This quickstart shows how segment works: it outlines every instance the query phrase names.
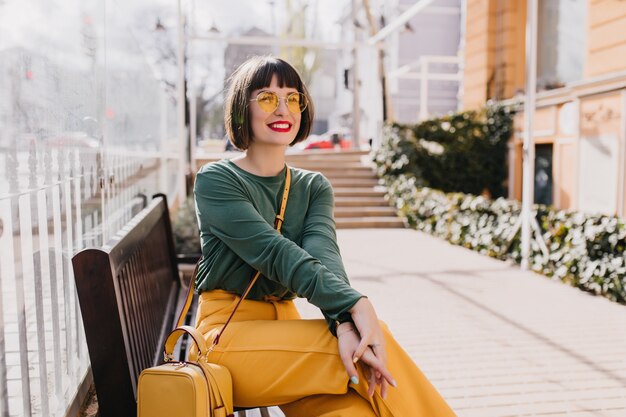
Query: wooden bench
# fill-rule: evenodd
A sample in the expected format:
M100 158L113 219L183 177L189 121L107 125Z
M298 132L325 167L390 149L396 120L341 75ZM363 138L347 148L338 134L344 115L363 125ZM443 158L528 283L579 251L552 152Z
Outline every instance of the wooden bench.
M137 382L140 372L147 367L155 366L163 362L163 347L165 339L175 324L178 313L186 295L187 283L181 284L167 202L164 195L156 195L153 200L126 225L110 242L98 249L85 249L76 254L72 259L76 284L85 331L98 403L100 417L136 417L136 402ZM185 354L185 342L177 351L177 359L183 359ZM185 324L193 323L192 315L196 309L192 305ZM261 411L262 416L270 416L264 407ZM239 416L245 416L245 410L239 410Z

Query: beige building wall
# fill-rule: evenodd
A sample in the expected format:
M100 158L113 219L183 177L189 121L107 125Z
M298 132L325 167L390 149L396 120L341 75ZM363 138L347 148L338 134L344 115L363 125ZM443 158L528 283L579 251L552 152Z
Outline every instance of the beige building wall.
M525 33L526 9L527 5L526 0L511 1L507 0L497 0L496 7L495 56L495 66L494 83L490 97L500 100L513 97L516 93L525 90Z
M480 107L489 99L505 99L524 89L525 39L526 0L511 1L507 0L468 0L467 10L464 82L463 107L468 110Z
M585 78L594 77L620 71L626 71L626 1L606 0L588 0L588 41L587 56L585 64Z
M533 136L535 144L552 144L553 203L555 207L563 209L577 209L626 216L626 1L608 0L587 0L587 46L584 79L573 85L538 93ZM482 107L488 99L508 99L525 90L525 52L526 0L468 0L464 101L463 106L467 110ZM514 136L509 149L509 197L518 199L522 198L522 146L524 115L520 112L514 120Z
M577 208L578 194L577 195L578 183L578 160L579 110L578 101L569 101L547 107L552 110L554 127L553 136L550 138L553 145L553 205L558 208L564 208L573 209Z
M481 107L489 98L504 99L513 97L516 93L525 89L525 29L527 0L468 0L467 9L463 107L467 109ZM626 70L626 0L588 0L587 21L587 50L585 66L585 78L589 78Z
M573 101L536 108L534 120L534 133L533 137L535 144L553 144L553 195L554 205L561 208L575 208L576 201L577 173L577 156L578 149L576 140L578 128L578 118L576 105ZM512 175L513 181L509 193L510 198L521 200L522 196L522 165L524 113L519 112L514 119L514 145L511 151L516 153L510 160L516 161L508 168L513 171Z
M568 86L538 93L533 136L535 144L553 144L553 203L556 208L615 214L626 217L626 0L588 0L586 56L584 79ZM526 0L468 0L467 10L466 57L463 108L472 109L483 106L488 98L508 99L525 90L525 42ZM515 118L513 139L509 147L509 197L522 200L522 167L524 114L519 112Z
M559 96L547 97L539 96L537 109L535 114L533 139L536 144L553 144L553 205L559 209L575 209L583 211L618 215L626 218L626 77L622 77L621 88L612 89L608 86L594 94L587 94L588 90L584 86L579 90L563 90ZM522 150L524 119L524 113L519 113L515 116L513 145L509 149L513 154L509 159L510 180L509 197L520 200L522 196Z
M621 91L621 126L620 130L621 134L620 139L621 146L620 150L621 168L619 175L620 175L620 184L619 186L622 194L621 203L619 214L621 217L626 218L626 88Z
M555 186L554 190L555 194L555 206L559 208L575 209L577 205L577 196L576 192L578 180L577 177L578 147L576 139L565 140L561 139L555 145L555 151L554 155L555 159L554 172Z
M624 191L624 148L623 115L623 99L624 93L620 91L586 97L581 100L580 111L581 119L579 145L580 149L578 169L579 173L579 208L586 211L599 211L609 214L625 214L623 205Z
M463 107L469 109L482 107L488 98L488 85L494 74L494 67L496 4L496 0L467 0L465 57L463 89Z

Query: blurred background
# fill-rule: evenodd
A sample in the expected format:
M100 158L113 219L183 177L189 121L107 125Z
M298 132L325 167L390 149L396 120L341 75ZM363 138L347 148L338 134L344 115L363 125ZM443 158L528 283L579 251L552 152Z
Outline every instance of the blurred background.
M430 189L509 201L511 206L493 208L492 226L507 216L496 231L495 248L476 243L476 249L493 256L522 260L518 231L523 187L524 155L531 163L529 181L539 236L532 242L531 267L617 301L624 302L623 221L626 211L626 0L539 0L536 21L526 17L530 0L236 0L0 0L0 416L74 416L91 382L88 357L72 275L71 256L84 247L102 246L124 227L155 192L165 193L173 210L185 205L196 170L204 163L233 153L223 126L224 89L233 70L251 55L273 54L295 65L309 88L317 111L311 137L290 151L291 155L353 152L357 159L334 161L335 169L363 163L379 174L358 184L339 177L339 187L380 186L372 195L389 199L395 208L378 209L376 216L394 216L381 227L412 227L437 233L437 226L423 226L447 219L442 212L421 213L418 208L440 197L416 193ZM571 240L551 232L586 218L604 227L589 240L598 252L571 266ZM529 56L536 54L536 103L526 111ZM577 279L586 264L594 266L586 282ZM453 243L472 246L459 231ZM342 189L348 198L371 197ZM536 41L528 44L530 27L537 31ZM602 271L600 259L618 266ZM613 284L595 280L611 275ZM357 220L344 227L363 227Z

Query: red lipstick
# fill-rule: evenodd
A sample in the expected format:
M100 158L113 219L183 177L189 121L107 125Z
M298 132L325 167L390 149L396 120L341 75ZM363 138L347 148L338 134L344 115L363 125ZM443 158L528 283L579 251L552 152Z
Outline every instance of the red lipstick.
M276 121L271 123L267 125L270 129L276 132L285 133L290 131L292 126L291 122L281 120L280 121Z

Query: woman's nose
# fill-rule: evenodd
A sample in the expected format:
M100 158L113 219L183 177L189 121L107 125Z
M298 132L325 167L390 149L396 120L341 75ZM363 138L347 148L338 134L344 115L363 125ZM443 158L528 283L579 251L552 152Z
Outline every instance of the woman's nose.
M289 114L289 110L287 106L287 98L280 98L279 96L278 102L278 106L276 110L275 111L276 114L280 114L282 115Z

